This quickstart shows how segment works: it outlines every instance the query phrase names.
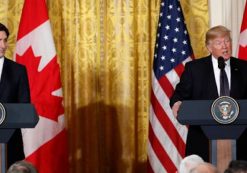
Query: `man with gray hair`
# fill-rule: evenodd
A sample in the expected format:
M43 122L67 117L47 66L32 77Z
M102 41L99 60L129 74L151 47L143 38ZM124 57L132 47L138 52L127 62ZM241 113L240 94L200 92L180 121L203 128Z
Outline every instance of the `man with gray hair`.
M11 165L7 172L8 173L38 173L37 169L29 162L28 162L24 160L20 161L18 161Z
M201 163L197 165L197 166L192 169L191 170L189 173L219 173L219 172L216 167L212 164L207 162L203 162L205 163Z
M179 168L178 173L189 173L191 169L192 169L198 165L198 164L203 163L204 163L203 159L199 156L194 154L192 155L190 155L184 158L181 162L179 166Z

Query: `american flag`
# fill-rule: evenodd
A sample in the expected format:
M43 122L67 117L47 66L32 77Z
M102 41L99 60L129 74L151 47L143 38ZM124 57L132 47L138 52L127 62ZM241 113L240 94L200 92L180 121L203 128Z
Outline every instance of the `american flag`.
M246 2L245 10L243 16L241 29L239 43L239 49L238 56L240 59L244 59L247 60L247 4Z
M150 110L149 129L148 152L148 173L164 173L166 172L171 173L176 172L181 161L185 154L185 149L187 133L188 130L186 126L180 125L175 118L169 105L169 99L173 93L174 89L180 78L181 73L183 72L185 63L191 60L193 55L192 49L190 45L189 36L185 24L181 6L179 0L162 0L161 2L159 19L155 49L152 77L151 104Z

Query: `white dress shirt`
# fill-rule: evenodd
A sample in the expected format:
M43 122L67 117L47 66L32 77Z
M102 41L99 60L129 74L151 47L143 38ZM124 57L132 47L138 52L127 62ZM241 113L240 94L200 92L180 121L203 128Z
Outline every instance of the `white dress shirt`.
M0 81L1 79L2 73L4 60L4 57L0 57Z
M217 57L216 59L213 55L212 57L212 61L214 72L215 79L217 87L217 90L220 97L220 69L218 67L218 62ZM229 86L229 90L231 87L231 81L230 83L231 79L230 64L230 60L229 58L226 62L225 60L225 69L228 80Z

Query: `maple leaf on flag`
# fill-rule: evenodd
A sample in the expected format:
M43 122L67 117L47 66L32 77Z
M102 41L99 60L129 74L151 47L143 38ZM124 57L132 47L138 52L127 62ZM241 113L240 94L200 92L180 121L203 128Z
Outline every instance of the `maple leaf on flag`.
M60 75L59 66L57 62L57 58L56 56L40 71L38 71L38 67L40 63L41 56L35 57L31 46L26 51L22 56L16 54L16 60L22 64L26 66L28 74L29 82L31 93L31 101L35 106L36 109L40 116L44 116L45 117L53 120L58 122L58 116L64 113L64 110L62 102L63 100L61 96L61 88Z

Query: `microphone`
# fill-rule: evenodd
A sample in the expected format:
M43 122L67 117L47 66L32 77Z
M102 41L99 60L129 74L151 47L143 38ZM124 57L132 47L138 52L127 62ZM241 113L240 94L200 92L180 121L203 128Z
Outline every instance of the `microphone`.
M222 70L223 69L225 68L225 61L223 57L221 56L219 57L218 58L218 68Z

